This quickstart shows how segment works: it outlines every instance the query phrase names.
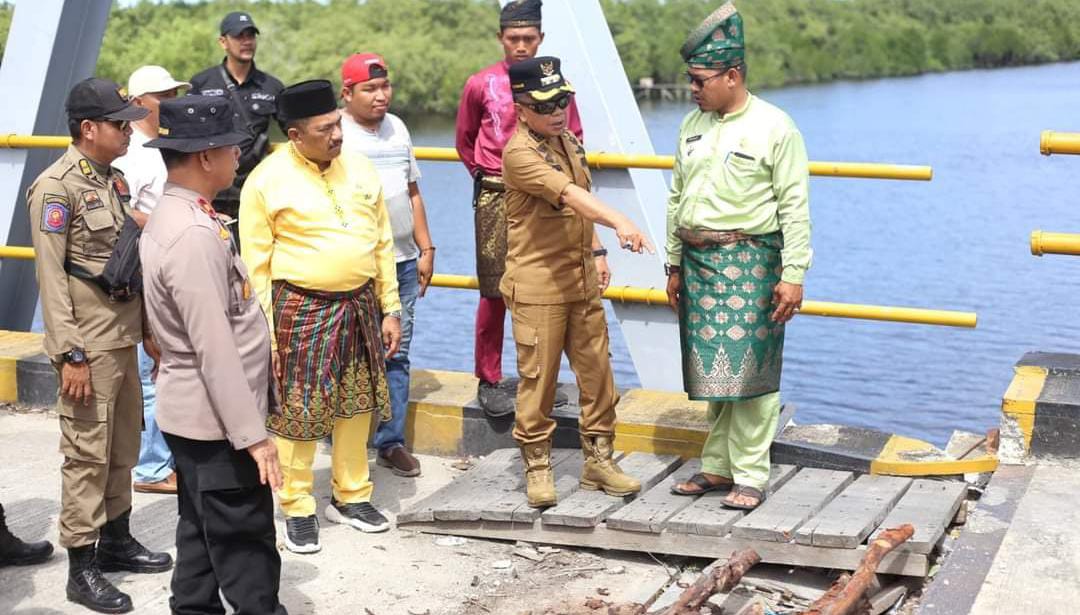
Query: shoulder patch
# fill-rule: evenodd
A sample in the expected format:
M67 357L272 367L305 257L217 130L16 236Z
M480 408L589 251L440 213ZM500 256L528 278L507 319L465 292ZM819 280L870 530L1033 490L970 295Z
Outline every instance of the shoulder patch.
M66 232L70 218L70 211L67 201L62 197L55 195L45 195L41 224L41 231L49 233L61 233Z
M81 199L87 211L92 211L104 207L104 203L100 198L96 190L91 189L81 192Z
M123 204L127 205L130 202L131 198L130 190L126 181L121 174L113 177L113 187L117 195Z

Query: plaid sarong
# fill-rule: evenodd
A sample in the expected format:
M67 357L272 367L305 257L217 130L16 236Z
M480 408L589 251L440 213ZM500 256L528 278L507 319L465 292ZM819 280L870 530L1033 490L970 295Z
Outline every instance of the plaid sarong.
M780 280L782 236L779 232L754 237L735 233L704 233L679 229L683 244L679 314L684 386L690 400L729 401L752 398L779 390L785 327L770 320L773 289Z
M272 433L291 439L305 441L318 440L332 433L335 418L347 418L367 412L378 412L382 421L390 420L389 392L385 369L385 359L381 336L380 310L370 282L356 290L344 292L328 292L308 290L276 280L273 284L273 308L278 348L282 358L283 378L282 414L268 417L267 426Z
M507 254L507 220L504 202L505 189L500 177L490 176L483 176L475 181L473 202L475 221L476 265L481 297L502 299L499 284L504 273Z

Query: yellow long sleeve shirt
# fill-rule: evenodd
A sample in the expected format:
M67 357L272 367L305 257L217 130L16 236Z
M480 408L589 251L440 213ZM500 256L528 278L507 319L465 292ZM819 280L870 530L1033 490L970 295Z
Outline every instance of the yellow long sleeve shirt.
M271 282L279 280L312 290L337 292L353 290L374 279L374 290L384 313L400 310L392 232L378 174L370 161L362 155L343 151L324 171L300 154L291 143L277 149L254 169L243 185L240 203L240 234L243 260L249 272L252 286L274 331Z

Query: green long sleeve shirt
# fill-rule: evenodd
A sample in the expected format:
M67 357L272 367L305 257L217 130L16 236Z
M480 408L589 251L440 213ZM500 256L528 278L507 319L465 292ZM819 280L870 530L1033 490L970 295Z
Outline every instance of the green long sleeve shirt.
M782 281L801 285L811 262L808 158L801 134L789 116L777 107L751 94L743 108L722 117L717 113L694 110L685 117L681 125L667 210L667 260L671 265L680 265L682 256L682 243L676 234L677 229L737 230L750 235L766 234L780 230L784 240Z

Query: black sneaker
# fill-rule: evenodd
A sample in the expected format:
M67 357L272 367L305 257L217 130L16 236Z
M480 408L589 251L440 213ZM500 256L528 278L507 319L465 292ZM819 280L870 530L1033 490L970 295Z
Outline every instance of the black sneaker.
M390 522L384 515L368 502L352 503L341 503L332 498L331 504L326 509L325 513L328 520L337 523L347 525L367 533L375 533L387 531L390 527Z
M295 553L314 553L321 550L319 539L319 525L316 514L304 517L286 517L286 533L285 542L287 549Z
M487 416L494 418L513 414L515 410L516 387L512 385L508 386L480 381L477 394L477 398L482 409Z

